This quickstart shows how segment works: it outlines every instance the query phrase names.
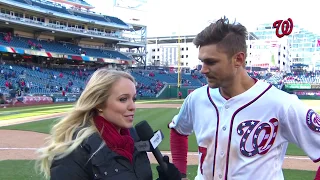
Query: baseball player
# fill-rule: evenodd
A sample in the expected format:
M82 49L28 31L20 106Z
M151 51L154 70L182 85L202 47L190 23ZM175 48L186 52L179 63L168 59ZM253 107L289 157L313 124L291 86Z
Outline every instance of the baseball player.
M199 149L199 162L197 175L195 179L200 180L283 180L282 166L287 146L289 142L296 144L315 162L320 161L320 116L313 110L303 104L298 98L280 90L266 82L251 78L247 73L245 68L246 60L246 40L247 32L245 27L240 24L231 23L224 17L211 24L196 36L194 43L199 49L199 59L204 63L200 72L207 77L208 85L199 88L192 92L185 100L179 112L169 125L171 129L170 140L173 162L185 177L187 161L188 137L194 131Z

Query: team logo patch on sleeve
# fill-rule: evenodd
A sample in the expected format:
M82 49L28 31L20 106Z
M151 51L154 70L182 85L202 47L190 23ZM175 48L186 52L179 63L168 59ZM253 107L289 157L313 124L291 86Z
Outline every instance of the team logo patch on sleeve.
M315 110L309 109L306 116L306 122L308 126L311 130L316 132L320 132L320 118L319 114L314 111Z

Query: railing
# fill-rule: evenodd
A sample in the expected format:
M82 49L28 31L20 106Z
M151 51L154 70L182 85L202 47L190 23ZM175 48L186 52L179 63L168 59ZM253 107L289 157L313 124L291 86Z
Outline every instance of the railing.
M31 0L31 2L41 3L40 4L51 6L54 7L62 8L63 6L62 5L58 3L54 3L49 1L35 0Z
M31 0L25 0L29 5L33 5L32 4Z
M123 36L122 38L127 40L130 42L123 42L126 43L132 43L143 44L147 44L147 41L143 39L139 38L133 38L125 37Z
M66 27L66 26L49 23L39 22L41 21L36 21L26 18L22 18L14 16L12 16L8 14L0 13L0 17L2 17L5 19L7 19L16 22L23 23L27 23L31 25L35 25L44 27L48 27L53 30L59 29L60 30L71 32L81 33L82 34L93 35L103 37L109 37L114 38L121 39L125 40L125 38L119 36L115 33L109 33L94 31L90 30L80 29L72 27Z
M67 19L79 21L85 23L91 22L95 23L97 21L89 18L80 17L71 15L72 14L66 14L48 9L40 8L42 7L33 6L29 4L26 4L18 2L14 2L7 0L0 0L0 2L10 5L13 5L18 7L36 11L37 12L53 15L57 16L61 18L67 18ZM112 27L114 28L129 29L129 27L119 24L115 23L110 23L102 21L98 21L97 23L98 23L101 25Z
M93 6L88 3L84 1L74 0L67 0L70 2L74 2L82 5L89 6Z

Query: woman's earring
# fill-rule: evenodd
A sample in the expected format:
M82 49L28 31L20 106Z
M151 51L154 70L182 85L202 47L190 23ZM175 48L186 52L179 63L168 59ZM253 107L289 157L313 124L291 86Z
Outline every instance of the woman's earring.
M103 110L102 109L98 109L98 112L103 112Z

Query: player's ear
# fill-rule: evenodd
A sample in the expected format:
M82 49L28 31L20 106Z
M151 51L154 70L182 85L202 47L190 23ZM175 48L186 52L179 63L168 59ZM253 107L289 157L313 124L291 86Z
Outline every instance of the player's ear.
M245 61L245 53L241 52L237 52L239 53L236 53L233 57L234 64L236 68L243 67L243 66L246 62Z

